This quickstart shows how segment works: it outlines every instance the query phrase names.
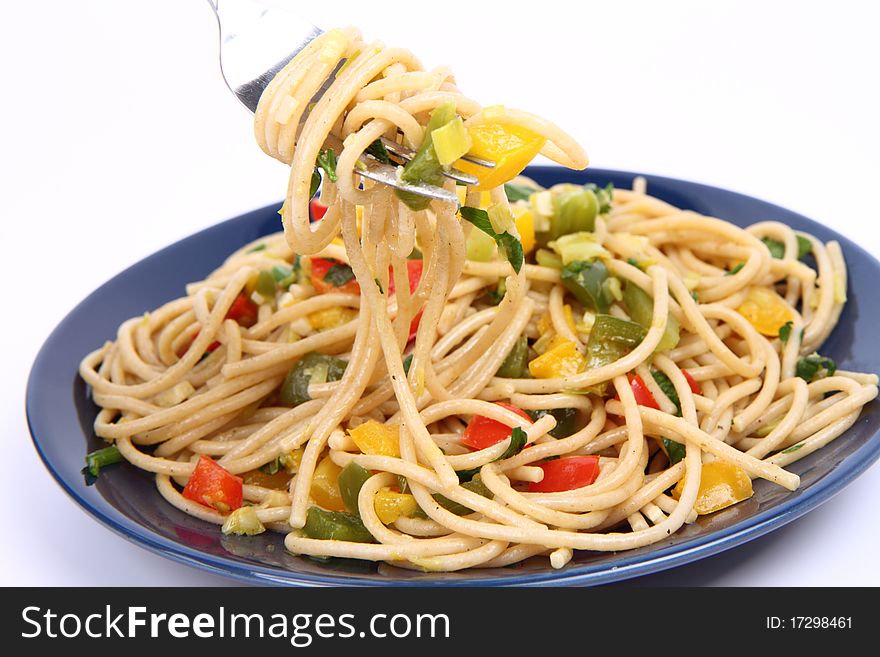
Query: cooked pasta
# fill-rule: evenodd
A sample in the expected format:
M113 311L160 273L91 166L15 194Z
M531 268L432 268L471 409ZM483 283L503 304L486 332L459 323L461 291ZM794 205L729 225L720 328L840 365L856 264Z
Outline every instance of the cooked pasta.
M160 495L180 510L238 534L285 531L285 547L296 554L358 558L431 571L500 567L542 554L555 569L566 565L576 550L618 551L657 543L702 516L751 497L756 477L795 491L800 477L784 468L842 435L877 394L877 375L839 370L831 359L816 354L833 329L846 302L846 268L840 248L770 220L746 228L676 207L649 195L643 178L630 190L566 184L544 189L518 174L537 152L568 168L583 169L588 158L572 138L544 119L499 106L484 108L459 92L448 69L424 70L410 52L364 41L355 29L331 30L312 42L268 85L255 115L255 134L262 150L290 166L290 182L281 212L283 231L244 246L208 277L188 285L185 296L122 324L115 339L86 357L79 368L99 409L94 431L132 465L155 474ZM360 176L366 156L401 164L402 173L458 192L462 206L403 195ZM417 150L409 165L388 154L381 137ZM469 188L444 177L451 163L480 180ZM460 160L465 153L493 159L494 170ZM320 197L311 200L321 175Z

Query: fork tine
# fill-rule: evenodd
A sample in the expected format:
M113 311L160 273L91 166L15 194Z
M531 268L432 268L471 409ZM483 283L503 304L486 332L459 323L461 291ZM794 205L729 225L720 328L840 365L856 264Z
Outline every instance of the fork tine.
M403 181L398 178L398 171L397 167L383 163L371 157L363 157L359 160L360 166L356 170L357 174L377 182L399 190L413 193L445 202L454 203L456 207L460 206L458 195L445 189L424 183L411 183Z

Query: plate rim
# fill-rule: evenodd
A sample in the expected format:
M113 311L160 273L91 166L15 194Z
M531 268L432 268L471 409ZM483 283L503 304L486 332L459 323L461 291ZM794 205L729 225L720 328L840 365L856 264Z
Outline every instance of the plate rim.
M486 580L450 579L393 579L367 578L355 573L306 573L247 563L196 549L161 536L146 526L136 522L110 505L110 512L98 508L76 490L76 486L58 471L44 448L35 426L35 400L39 397L36 390L49 346L63 334L66 326L84 305L131 269L189 240L198 240L206 233L228 223L242 221L250 215L259 216L279 206L280 201L220 221L161 248L115 274L76 304L45 338L32 364L26 385L25 412L31 440L44 466L57 484L88 515L124 539L155 554L213 574L252 584L288 586L397 586L401 587L542 586L597 585L621 581L657 572L712 556L764 535L812 511L849 485L880 458L880 431L876 431L824 476L804 489L798 496L789 498L770 508L720 529L632 557L615 566L585 564L557 571L551 569L530 573L515 573ZM843 242L847 254L857 252L858 258L869 261L880 271L880 261L848 237L795 211L744 193L689 180L623 170L592 168L585 173L603 177L645 177L656 184L685 185L689 190L721 192L758 202L800 219ZM557 174L563 167L539 165L526 168L525 175Z

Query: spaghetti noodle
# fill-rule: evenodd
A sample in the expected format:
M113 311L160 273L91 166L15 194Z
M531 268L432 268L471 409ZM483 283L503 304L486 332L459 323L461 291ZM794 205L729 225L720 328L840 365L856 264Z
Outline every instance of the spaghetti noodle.
M783 468L844 434L878 392L876 375L847 372L815 353L834 328L845 303L846 269L840 248L768 220L744 230L718 219L683 210L648 195L642 178L629 190L560 185L545 191L526 178L501 186L526 164L508 165L529 148L573 169L587 166L586 155L569 136L541 118L501 107L483 108L459 92L448 69L425 72L410 52L365 42L355 29L330 31L315 40L270 83L258 106L254 129L262 150L292 167L282 214L284 231L243 247L207 278L189 285L185 296L121 325L116 338L85 358L79 370L100 409L94 430L134 466L155 473L159 493L180 510L236 533L282 530L287 549L297 554L349 557L435 571L504 566L540 554L562 568L577 550L626 550L659 542L696 518L749 497L755 477L794 491L800 478ZM507 180L476 171L482 185L461 190L462 212L449 203L422 204L359 176L362 157L384 157L380 137L403 143L439 159L441 132L431 123L443 110L455 117L446 124L473 150L480 133ZM310 207L317 162L324 161L320 198ZM434 177L450 191L455 182Z

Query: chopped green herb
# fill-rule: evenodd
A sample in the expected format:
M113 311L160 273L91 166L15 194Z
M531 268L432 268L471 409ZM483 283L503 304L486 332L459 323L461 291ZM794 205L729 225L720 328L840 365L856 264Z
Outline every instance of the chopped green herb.
M321 150L319 153L316 164L324 171L332 182L336 182L338 181L336 170L337 161L335 151L332 149Z
M512 429L510 443L508 447L503 454L494 460L498 461L503 460L513 457L521 451L525 445L528 437L526 432L521 427L513 427Z
M322 179L319 168L315 167L312 173L311 178L310 185L309 198L314 197L320 186L322 181Z
M641 270L643 270L643 269L639 263L634 257L629 257L626 262L632 266L637 268Z
M535 422L545 415L550 414L556 419L557 425L548 433L555 438L564 438L569 436L575 432L576 428L575 424L578 413L577 409L573 408L559 408L547 410L545 409L529 410L525 411Z
M522 200L527 200L530 198L531 194L539 190L528 186L511 183L505 183L504 186L505 194L510 202L514 202Z
M793 321L788 321L780 327L778 332L779 338L782 344L787 344L790 337L793 326Z
M338 263L333 265L329 268L324 276L323 280L335 287L340 287L344 285L355 278L352 268L346 263Z
M738 271L742 270L745 265L745 263L738 263L730 270L724 275L729 276L735 275Z
M659 370L652 371L652 375L656 383L667 397L676 407L676 416L682 416L680 399L673 384L667 375L663 372Z
M412 363L413 357L413 353L409 353L403 361L403 366L404 372L408 375Z
M670 439L663 437L661 440L669 458L670 465L674 465L684 458L686 449L684 445Z
M807 255L811 253L813 248L810 240L797 234L798 252L798 259L802 259Z
M795 452L804 447L805 443L802 441L797 443L782 451L781 453L786 454Z
M499 248L510 263L516 273L520 273L524 260L524 254L522 245L518 238L507 232L499 234L493 228L486 211L481 209L465 206L460 211L462 217L471 223L477 228L494 239Z
M374 281L380 293L384 294L384 291L382 286L381 283L378 278L375 278Z
M833 376L837 368L835 361L829 358L816 354L800 358L797 362L795 375L809 382L818 376L821 378L825 376Z
M414 247L411 253L407 257L408 260L423 260L423 254L418 248Z
M253 253L263 251L268 247L265 243L261 243L257 245L256 245L248 250L246 253Z
M386 164L391 164L391 159L388 151L380 139L377 139L372 142L365 152L378 160Z
M783 243L766 236L760 239L763 242L770 252L772 257L776 259L782 259L784 256L785 248Z

